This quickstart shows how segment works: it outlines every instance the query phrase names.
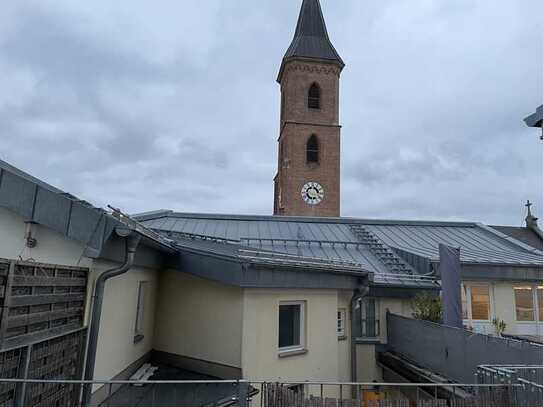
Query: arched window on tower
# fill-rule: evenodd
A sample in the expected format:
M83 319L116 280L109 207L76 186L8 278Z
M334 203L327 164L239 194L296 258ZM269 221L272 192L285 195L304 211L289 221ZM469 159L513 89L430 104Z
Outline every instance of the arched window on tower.
M319 163L319 144L318 139L316 135L312 135L308 140L307 142L306 149L306 159L307 163Z
M313 83L309 89L308 94L308 107L311 109L320 109L320 104L321 92L319 87L317 83Z

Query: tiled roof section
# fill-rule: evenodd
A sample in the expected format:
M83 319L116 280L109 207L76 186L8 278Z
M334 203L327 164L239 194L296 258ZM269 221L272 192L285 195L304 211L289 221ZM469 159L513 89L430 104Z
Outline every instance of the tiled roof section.
M536 109L536 112L524 119L525 123L530 127L540 127L543 121L543 104Z
M295 33L293 40L284 57L284 60L296 57L311 58L328 60L337 62L343 67L344 63L332 44L329 38L319 0L304 0L301 9Z
M539 250L543 251L543 240L532 230L528 228L524 227L500 226L492 226L492 228L513 238L522 242Z

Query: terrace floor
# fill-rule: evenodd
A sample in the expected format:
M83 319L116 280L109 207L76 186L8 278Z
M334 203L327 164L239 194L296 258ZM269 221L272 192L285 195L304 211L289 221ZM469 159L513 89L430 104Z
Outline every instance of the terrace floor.
M161 407L204 406L213 405L218 401L230 398L238 393L236 384L168 384L152 385L139 386L127 385L123 386L101 404L100 407ZM167 366L159 366L159 370L152 376L150 380L159 381L166 380L218 380L215 378Z

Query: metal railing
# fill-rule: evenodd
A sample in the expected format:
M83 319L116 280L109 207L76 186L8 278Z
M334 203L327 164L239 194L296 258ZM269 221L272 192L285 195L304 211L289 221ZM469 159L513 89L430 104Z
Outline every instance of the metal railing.
M0 379L0 386L13 386L22 384L47 388L67 386L78 388L84 385L95 385L93 405L105 407L173 407L188 406L211 407L304 407L308 406L321 407L327 406L342 407L404 407L408 406L429 407L451 406L458 407L495 407L518 406L515 398L516 388L523 388L520 384L509 383L487 384L418 383L364 383L303 381L277 382L237 380L143 381L101 380L86 381L82 380L46 380ZM57 406L56 401L44 399L34 404L24 404L29 407L38 406L42 407ZM80 399L61 406L71 407L82 406Z
M543 365L482 365L478 367L476 375L476 382L483 384L491 383L508 384L516 384L518 407L539 406L543 405Z

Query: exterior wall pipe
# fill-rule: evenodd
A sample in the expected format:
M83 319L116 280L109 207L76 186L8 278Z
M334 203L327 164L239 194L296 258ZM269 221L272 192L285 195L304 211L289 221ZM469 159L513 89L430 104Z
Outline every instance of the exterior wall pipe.
M362 286L355 291L351 300L350 309L351 307L350 318L351 346L351 381L356 384L357 380L357 363L356 340L356 336L354 330L354 318L356 303L359 299L367 295L369 291L369 286ZM357 385L353 390L353 396L357 401L359 398L359 389Z
M121 266L105 271L97 278L94 289L92 315L91 318L86 362L85 375L85 380L92 380L94 375L96 356L104 294L106 282L110 279L126 273L133 265L137 248L141 239L141 236L126 228L117 228L116 232L118 236L125 237L125 258L124 262ZM92 391L92 385L86 385L83 396L83 406L90 406Z

